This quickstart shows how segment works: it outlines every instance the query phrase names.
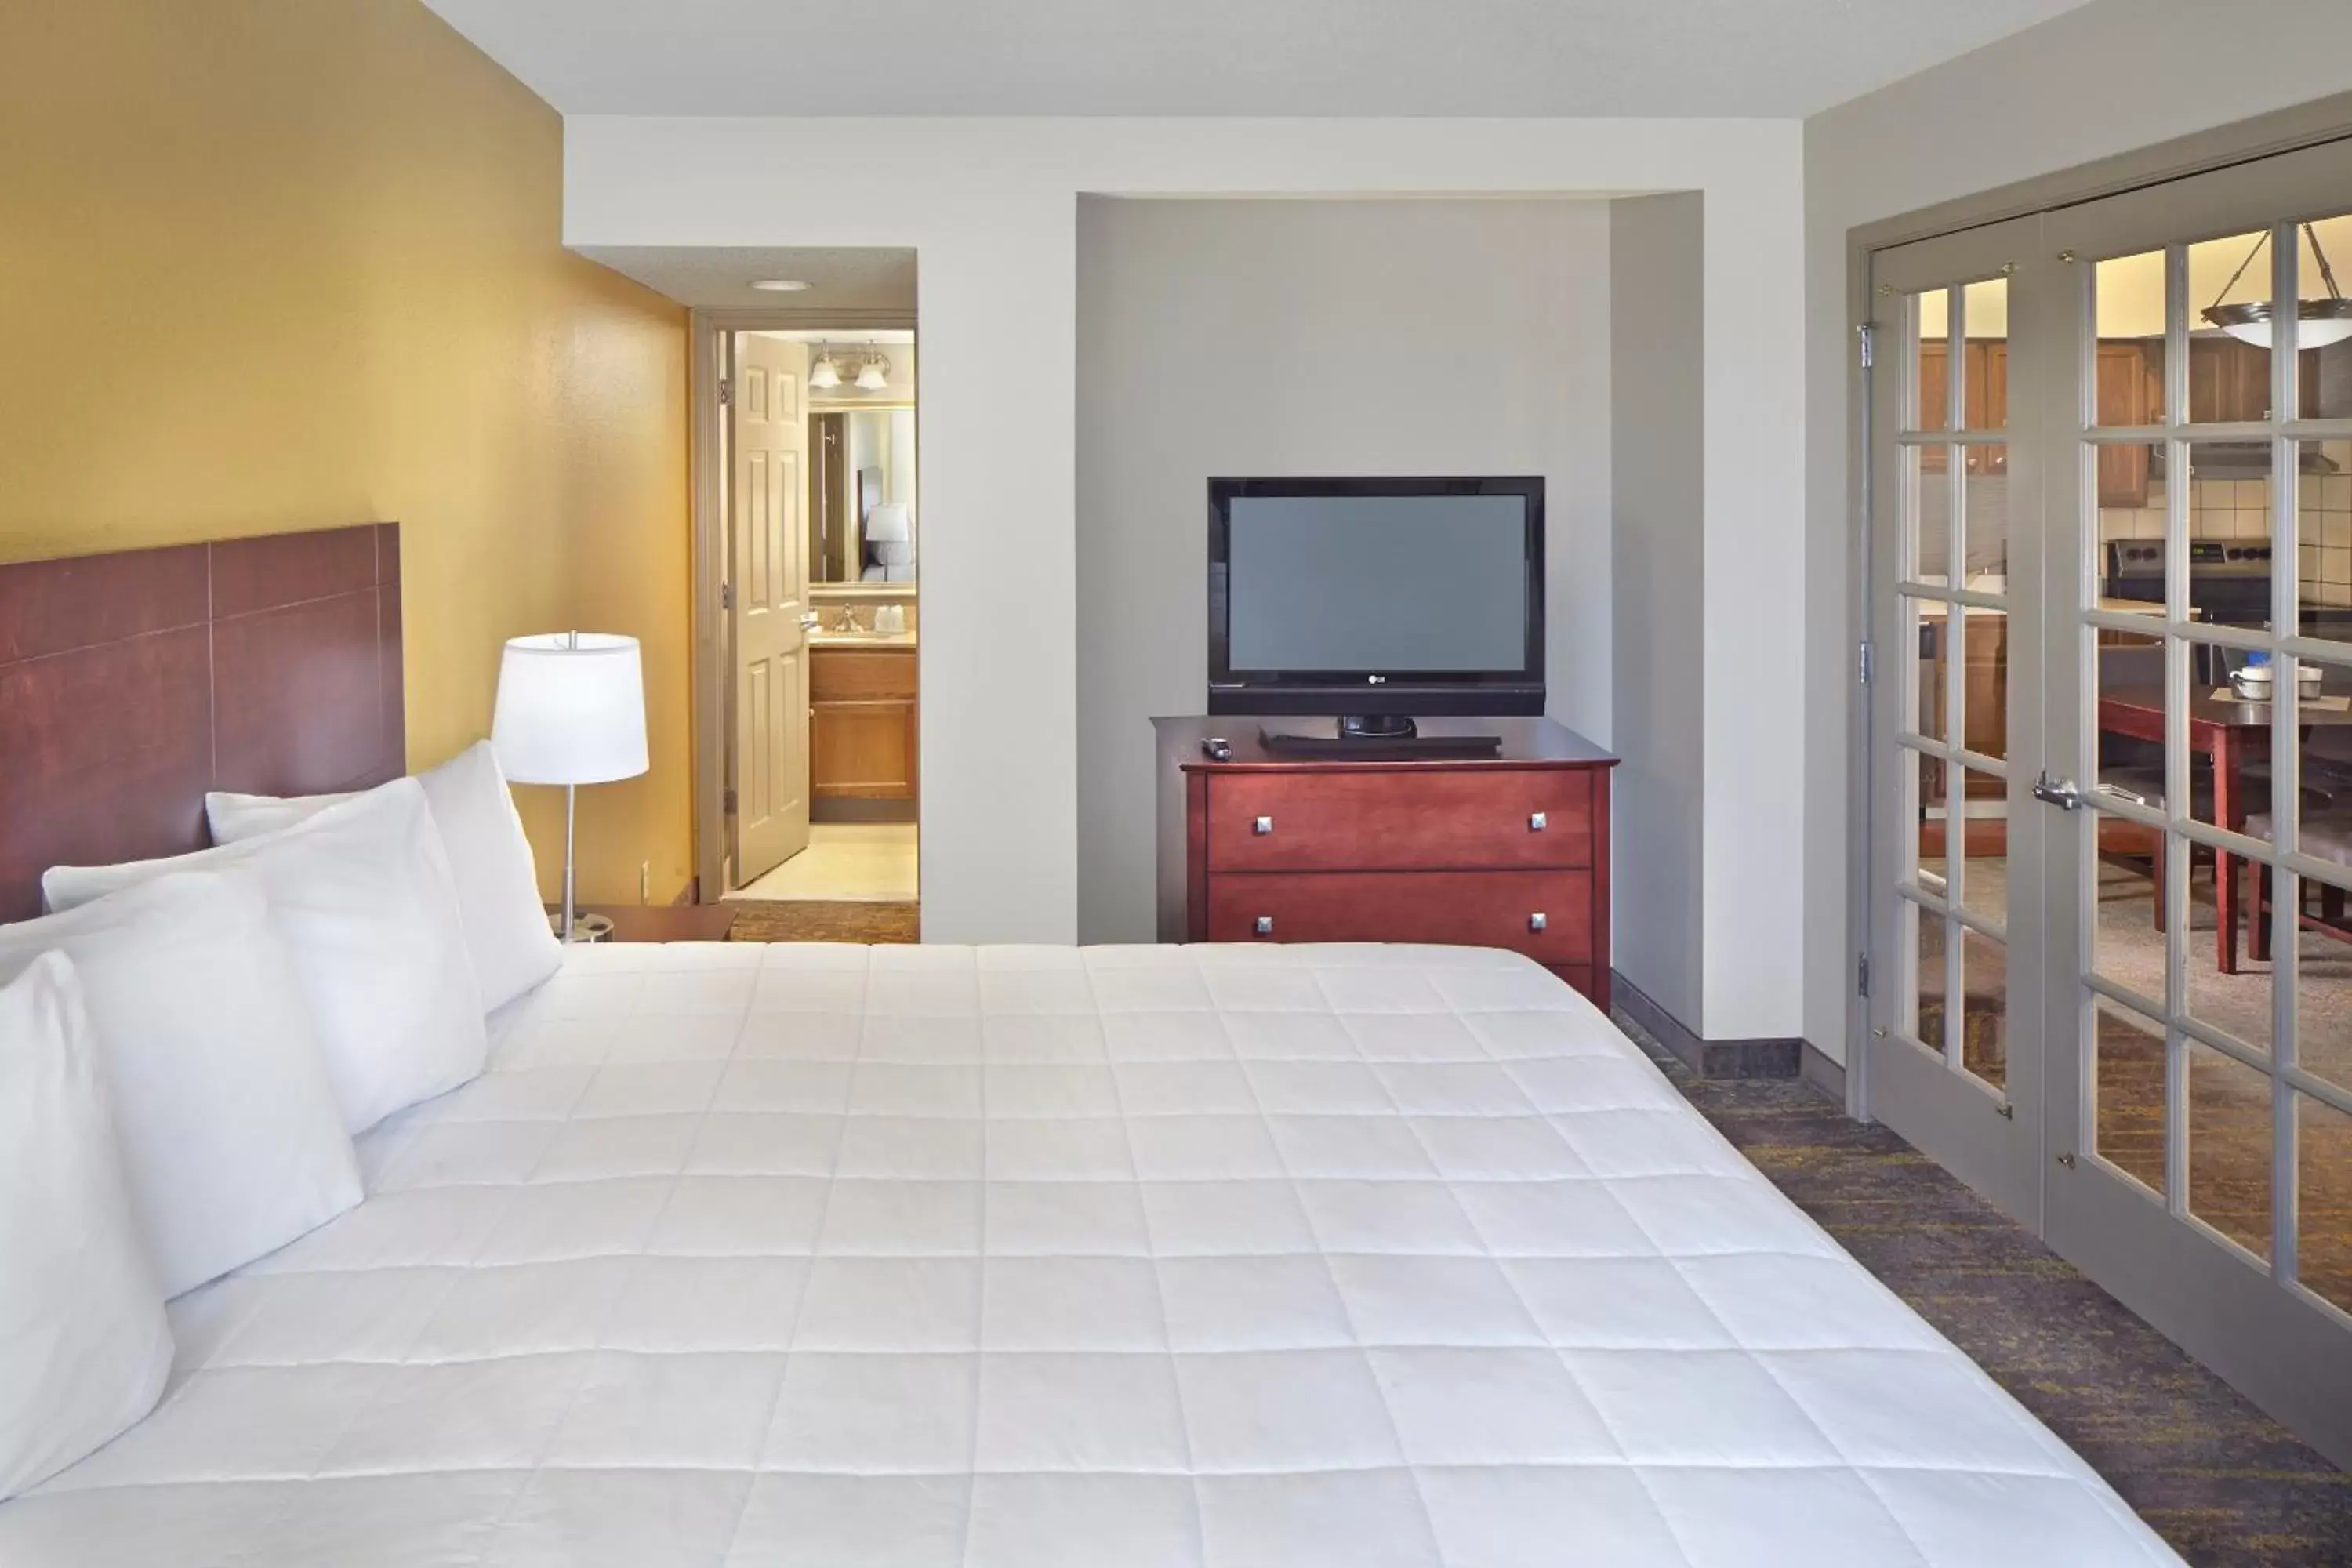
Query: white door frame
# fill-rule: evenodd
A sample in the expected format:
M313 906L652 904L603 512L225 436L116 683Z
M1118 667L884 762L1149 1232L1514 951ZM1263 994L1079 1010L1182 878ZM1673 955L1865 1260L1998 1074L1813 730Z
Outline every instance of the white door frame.
M913 330L914 311L770 309L696 309L689 312L689 436L692 626L692 788L696 899L712 904L724 894L729 843L724 800L732 724L730 709L728 623L720 604L728 552L727 520L721 502L722 416L718 391L729 363L729 335L740 331L835 330L846 335L860 330Z

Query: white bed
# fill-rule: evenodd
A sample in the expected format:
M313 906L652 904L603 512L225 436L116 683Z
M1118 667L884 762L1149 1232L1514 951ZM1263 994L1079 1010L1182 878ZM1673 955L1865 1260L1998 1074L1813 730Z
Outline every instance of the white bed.
M0 1511L0 1561L15 1568L140 1563L1086 1564L1087 1568L1496 1568L1509 1564L2094 1566L2179 1561L2084 1464L1756 1174L1590 1004L1529 963L1496 952L1402 948L872 948L740 944L572 949L562 974L497 1017L491 1071L362 1138L368 1201L289 1247L173 1304L180 1352L164 1404L121 1439Z

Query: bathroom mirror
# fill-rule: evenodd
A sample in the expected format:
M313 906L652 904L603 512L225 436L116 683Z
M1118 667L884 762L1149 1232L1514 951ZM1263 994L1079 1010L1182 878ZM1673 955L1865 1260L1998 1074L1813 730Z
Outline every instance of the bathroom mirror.
M916 469L915 415L910 406L818 412L810 416L809 580L814 584L914 584L917 576Z

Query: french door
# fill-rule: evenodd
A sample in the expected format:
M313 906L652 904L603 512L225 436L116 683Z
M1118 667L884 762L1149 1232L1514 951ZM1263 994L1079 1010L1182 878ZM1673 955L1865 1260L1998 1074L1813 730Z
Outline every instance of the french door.
M2352 316L2334 277L2339 258L2352 277L2352 143L2335 143L1876 253L1872 261L1871 1026L1860 1057L1863 1106L2043 1237L2126 1302L2338 1460L2352 1461Z

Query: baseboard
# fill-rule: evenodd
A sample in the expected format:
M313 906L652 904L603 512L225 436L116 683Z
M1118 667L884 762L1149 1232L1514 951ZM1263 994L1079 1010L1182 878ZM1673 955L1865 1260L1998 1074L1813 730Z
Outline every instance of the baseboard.
M815 802L811 806L812 822L832 824L915 823L918 819L918 805L914 800L894 799L838 798Z
M1843 1064L1832 1060L1808 1040L1801 1043L1801 1078L1842 1106L1846 1103L1846 1069Z
M1702 1079L1794 1079L1802 1074L1805 1042L1795 1037L1714 1040L1702 1039L1616 970L1612 972L1613 1003Z

